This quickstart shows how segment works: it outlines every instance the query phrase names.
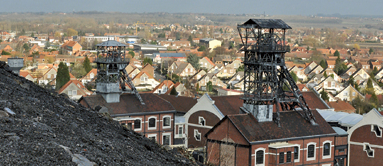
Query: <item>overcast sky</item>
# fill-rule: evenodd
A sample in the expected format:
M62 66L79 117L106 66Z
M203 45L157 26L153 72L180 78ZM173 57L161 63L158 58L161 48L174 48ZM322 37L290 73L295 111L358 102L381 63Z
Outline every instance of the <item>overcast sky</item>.
M82 11L101 11L136 12L158 12L181 13L207 13L230 14L263 14L263 12L270 15L305 15L328 14L355 15L383 15L383 0L262 0L264 1L256 0L132 0L47 0L2 0L0 7L0 12L48 12L59 11L63 12Z

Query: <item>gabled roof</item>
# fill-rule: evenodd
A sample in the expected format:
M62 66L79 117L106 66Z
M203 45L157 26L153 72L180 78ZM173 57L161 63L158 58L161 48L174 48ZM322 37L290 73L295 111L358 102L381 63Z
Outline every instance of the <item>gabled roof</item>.
M25 77L26 77L31 74L26 70L20 70L20 76Z
M363 116L358 114L352 113L340 112L325 110L318 110L318 111L323 118L328 122L338 122L341 126L350 127L354 126L356 124L361 120L363 119Z
M176 74L181 74L189 64L190 63L184 62L182 63L180 63L177 68L174 72Z
M137 74L132 80L137 79L135 78L139 78L144 74L145 74L149 77L147 78L153 78L153 76L152 76L148 73L145 71L139 71L141 72Z
M204 59L209 63L214 66L215 64L207 57L203 57L203 59Z
M187 112L197 103L197 99L190 97L178 96L172 95L168 95L164 94L166 95L158 95L158 97L163 99L170 103L175 109L176 110L180 112L186 113Z
M251 114L246 114L228 115L223 119L221 121L228 119L236 128L249 143L254 143L267 141L269 142L284 141L290 139L294 139L298 138L325 135L336 135L336 132L332 128L321 116L316 110L312 110L313 115L316 119L316 123L319 125L312 125L303 118L296 112L280 112L280 123L281 127L277 127L279 125L272 121L270 122L258 122L255 117ZM216 125L205 135L207 135L217 127ZM276 113L273 114L276 116Z
M152 90L152 92L156 91L158 89L162 88L163 85L164 87L164 85L168 87L170 90L171 88L174 84L171 80L165 80L163 81Z
M69 80L66 84L61 87L58 92L60 95L69 85L73 84L78 87L78 89L84 93L84 94L91 93L91 92L86 89L86 87L82 84L83 83L77 80Z

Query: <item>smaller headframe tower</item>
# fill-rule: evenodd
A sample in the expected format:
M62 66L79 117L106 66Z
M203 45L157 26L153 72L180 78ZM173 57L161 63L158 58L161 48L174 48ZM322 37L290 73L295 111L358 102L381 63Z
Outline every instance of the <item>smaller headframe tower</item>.
M245 52L244 67L244 97L243 95L244 104L243 111L251 113L256 117L258 121L270 121L274 120L279 126L279 111L289 111L293 110L298 112L304 118L312 124L316 124L314 116L312 114L296 84L292 78L285 64L285 53L290 49L285 40L286 30L292 28L280 19L251 19L237 26L242 42L243 46L242 50ZM273 107L276 106L277 117L273 117Z
M113 103L120 102L120 95L125 92L130 93L134 93L143 105L144 103L134 85L126 72L125 68L129 63L129 59L125 58L126 45L121 43L114 40L109 40L102 43L96 45L97 47L97 56L95 62L97 65L97 69L96 90L98 94L101 94L107 103ZM130 91L125 88L126 85L130 87Z

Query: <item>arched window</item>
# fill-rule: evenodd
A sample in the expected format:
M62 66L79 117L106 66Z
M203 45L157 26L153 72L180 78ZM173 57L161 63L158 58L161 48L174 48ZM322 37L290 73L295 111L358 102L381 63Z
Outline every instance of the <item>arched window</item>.
M315 158L315 144L310 144L308 145L307 156L307 160L314 160Z
M260 150L256 150L255 154L256 152L256 165L263 165L264 163L264 149L258 149Z
M324 144L323 149L323 156L329 156L330 154L330 148L331 144L327 142L327 143Z
M156 126L156 118L152 117L153 118L149 118L149 127L148 125L149 129L154 129Z

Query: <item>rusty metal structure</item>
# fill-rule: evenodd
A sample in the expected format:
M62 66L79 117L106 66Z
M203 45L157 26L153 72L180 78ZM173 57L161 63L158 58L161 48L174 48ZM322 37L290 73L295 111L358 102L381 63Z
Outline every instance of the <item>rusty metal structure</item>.
M240 25L236 25L243 44L242 50L245 54L244 65L244 94L243 98L244 102L244 106L248 112L259 118L258 121L269 121L274 120L280 127L279 120L280 122L279 111L289 111L293 110L300 114L306 120L315 125L316 123L313 115L301 93L285 65L285 53L289 51L289 47L286 43L285 38L286 30L292 28L280 19L251 19ZM276 117L272 117L274 106L276 107Z
M141 104L145 104L140 96L133 83L131 79L125 69L129 63L129 59L125 58L126 45L121 43L114 40L109 40L102 43L96 45L97 49L97 56L95 62L97 65L96 91L99 94L101 94L107 103L113 103L120 102L120 95L123 93L131 93L135 94L138 100L140 100ZM130 89L130 90L126 88L126 84Z

